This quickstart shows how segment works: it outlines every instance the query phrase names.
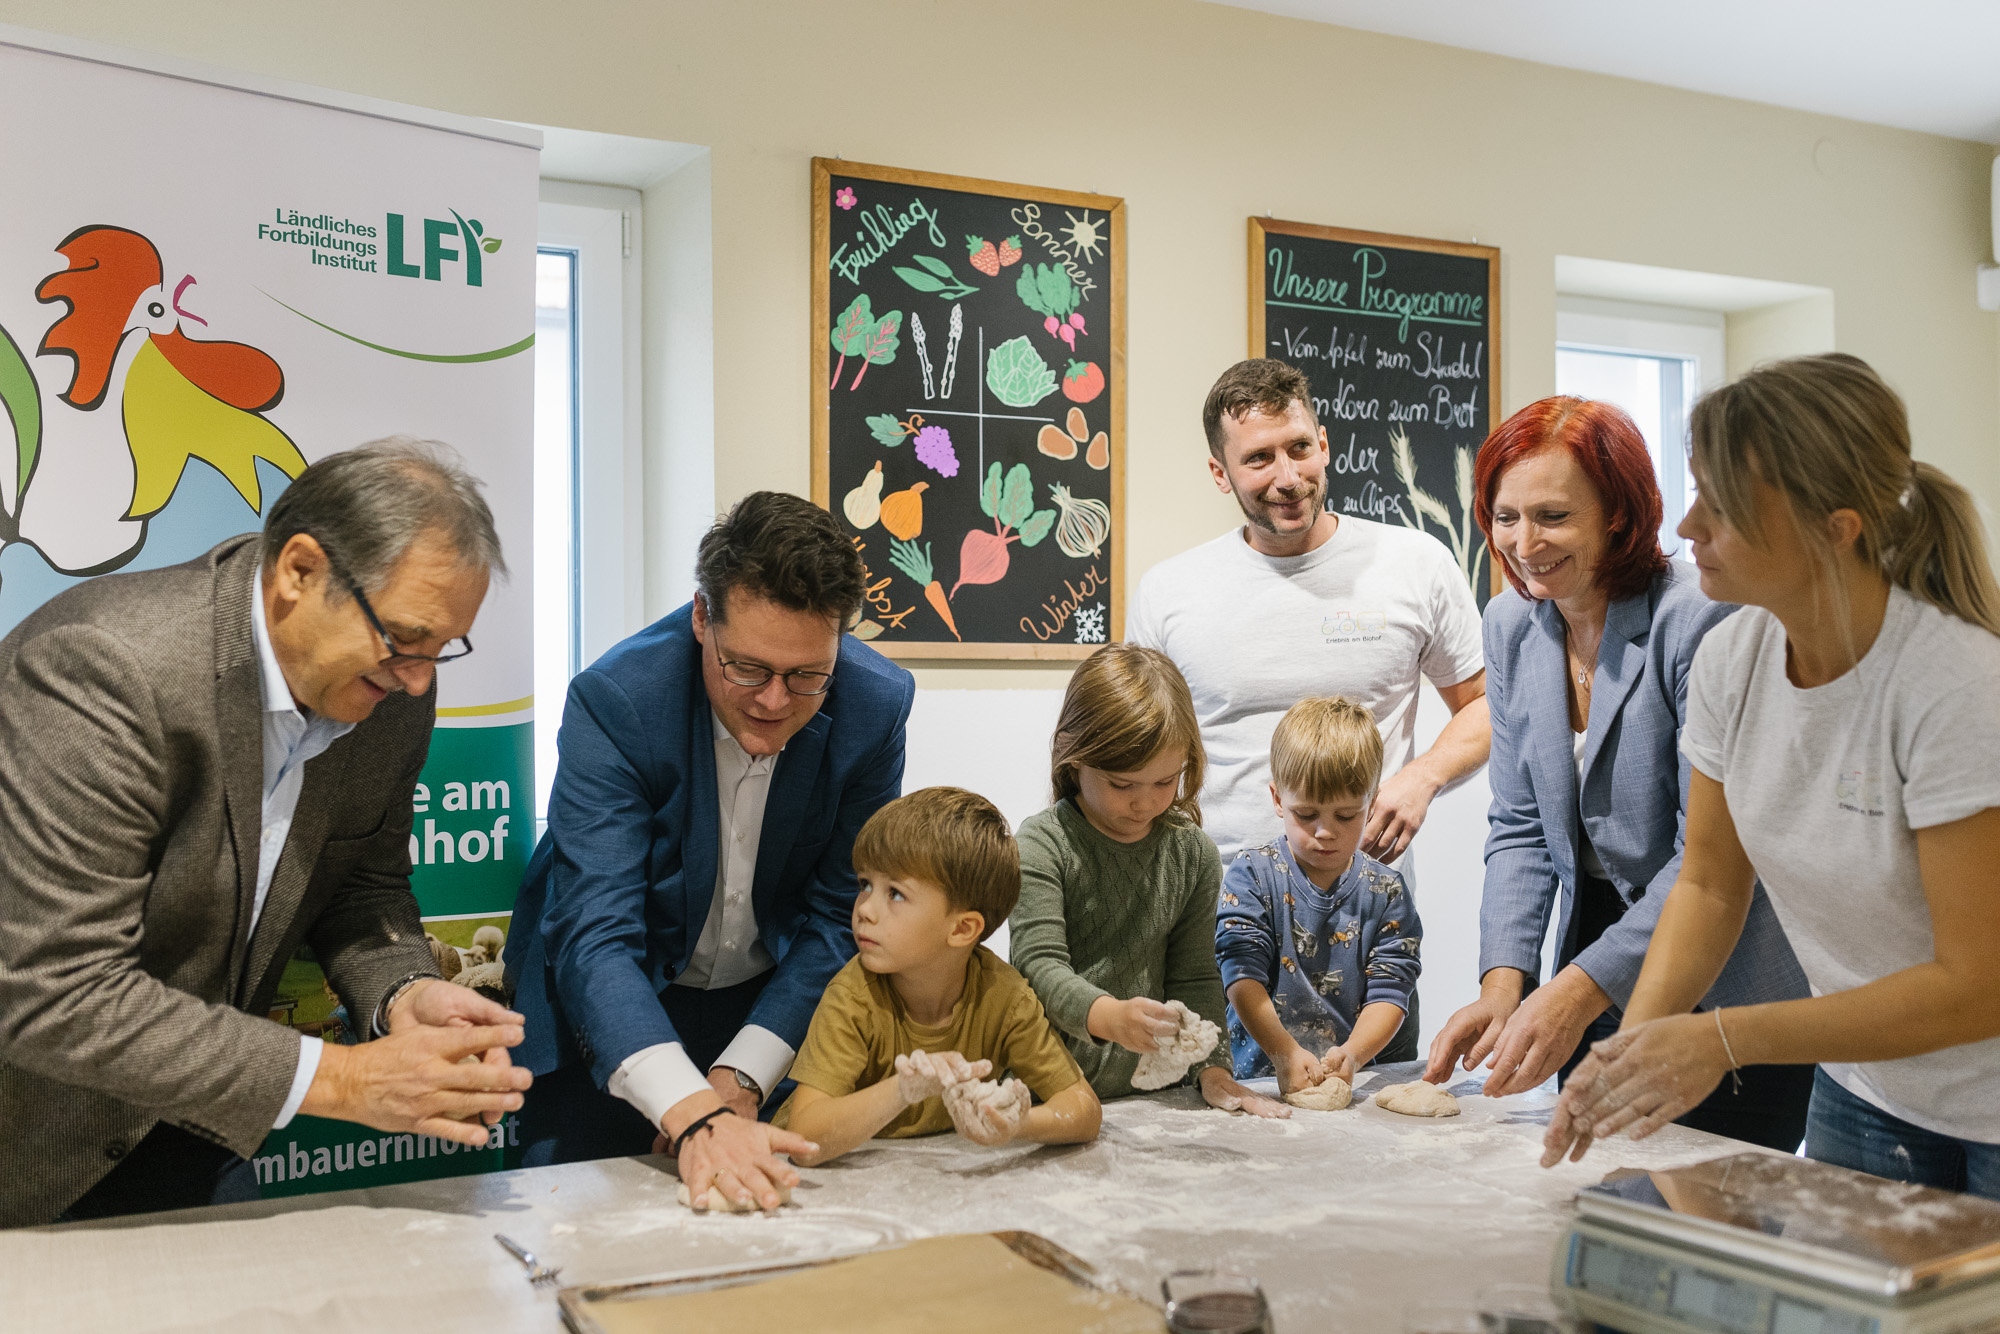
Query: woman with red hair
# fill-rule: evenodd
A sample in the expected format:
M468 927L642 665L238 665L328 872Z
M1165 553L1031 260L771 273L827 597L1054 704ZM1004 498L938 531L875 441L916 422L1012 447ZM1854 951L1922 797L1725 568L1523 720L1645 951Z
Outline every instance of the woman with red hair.
M1521 409L1488 438L1475 469L1475 517L1514 591L1493 597L1484 614L1483 633L1493 737L1489 773L1493 795L1481 913L1481 998L1452 1016L1432 1045L1426 1079L1441 1083L1457 1065L1490 1067L1485 1092L1500 1097L1569 1073L1594 1043L1615 1033L1681 861L1690 764L1678 751L1690 664L1704 635L1737 608L1706 599L1693 569L1668 561L1658 541L1663 506L1646 444L1631 419L1613 404L1553 396ZM1684 1124L1791 1152L1803 1137L1812 1084L1811 1067L1754 1066L1679 1119ZM1756 890L1739 943L1699 1008L1798 998L1808 994L1806 981L1762 888ZM1542 938L1557 896L1561 896L1556 975L1538 987Z

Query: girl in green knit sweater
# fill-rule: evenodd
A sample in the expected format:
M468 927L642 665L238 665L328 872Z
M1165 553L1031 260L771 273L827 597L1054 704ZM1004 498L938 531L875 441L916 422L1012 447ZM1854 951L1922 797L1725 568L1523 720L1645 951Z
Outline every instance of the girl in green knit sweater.
M1178 1029L1170 999L1220 1026L1227 1010L1215 950L1215 924L1222 869L1216 847L1200 828L1199 794L1205 759L1189 687L1172 661L1153 649L1113 644L1087 659L1071 677L1052 744L1053 805L1023 822L1016 835L1021 857L1021 897L1010 919L1011 963L1028 981L1100 1099L1128 1096L1139 1058ZM1192 1072L1206 1101L1217 1107L1271 1117L1288 1117L1289 1108L1245 1088L1232 1077L1227 1042L1221 1042Z

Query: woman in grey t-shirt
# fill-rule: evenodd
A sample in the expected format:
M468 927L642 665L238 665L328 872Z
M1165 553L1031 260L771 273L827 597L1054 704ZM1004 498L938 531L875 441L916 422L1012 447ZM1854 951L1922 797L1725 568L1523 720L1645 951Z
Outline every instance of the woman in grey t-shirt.
M1545 1164L1626 1128L1641 1136L1676 1118L1744 1064L1819 1064L1806 1136L1809 1156L1878 1175L2000 1198L2000 922L2000 602L1970 495L1936 468L1913 462L1902 402L1862 361L1835 353L1771 364L1705 398L1692 419L1693 464L1701 497L1679 531L1692 542L1705 594L1746 608L1708 634L1694 660L1682 749L1693 763L1684 858L1618 1035L1596 1046L1568 1084L1545 1143ZM1808 999L1689 1013L1733 948L1760 878L1816 994Z

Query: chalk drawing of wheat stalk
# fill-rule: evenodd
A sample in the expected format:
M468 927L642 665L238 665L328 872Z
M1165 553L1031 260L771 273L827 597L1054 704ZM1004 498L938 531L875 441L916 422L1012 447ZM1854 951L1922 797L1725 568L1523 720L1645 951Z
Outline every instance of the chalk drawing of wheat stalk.
M1473 519L1473 453L1466 445L1456 449L1456 491L1460 519L1456 524L1446 504L1416 484L1418 466L1406 432L1398 428L1389 435L1394 469L1409 498L1410 510L1397 506L1398 514L1406 526L1423 532L1426 519L1444 529L1462 574L1476 592L1479 572L1488 555L1483 537L1474 548L1477 533ZM1417 518L1409 517L1413 509Z

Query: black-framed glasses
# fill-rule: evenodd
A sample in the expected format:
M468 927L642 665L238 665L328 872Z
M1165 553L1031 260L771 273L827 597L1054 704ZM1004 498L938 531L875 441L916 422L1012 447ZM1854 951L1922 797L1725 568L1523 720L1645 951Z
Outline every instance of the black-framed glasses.
M469 638L463 636L446 642L447 651L436 655L410 654L399 649L372 607L357 581L351 577L322 541L321 549L327 555L332 572L340 578L360 607L370 624L381 640L388 655L379 665L393 669L399 666L415 664L435 665L463 658L474 650ZM461 649L451 650L453 644L463 645Z
M765 665L722 658L719 637L711 630L710 637L724 679L734 685L749 688L761 688L777 676L782 676L787 690L794 695L811 697L825 694L831 686L832 673L806 670L797 670L779 673Z

